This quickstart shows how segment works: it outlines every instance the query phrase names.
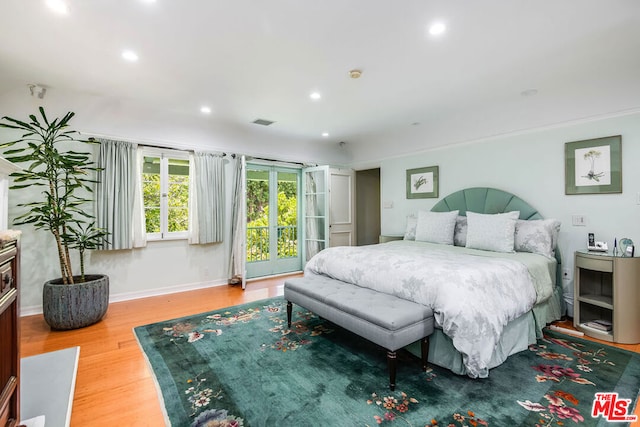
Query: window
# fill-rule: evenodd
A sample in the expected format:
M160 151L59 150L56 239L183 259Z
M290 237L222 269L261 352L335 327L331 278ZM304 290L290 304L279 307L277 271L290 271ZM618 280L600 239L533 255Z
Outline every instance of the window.
M188 238L188 222L189 214L188 210L189 192L189 161L187 153L177 151L148 149L144 151L142 174L143 197L146 225L147 239L152 240Z

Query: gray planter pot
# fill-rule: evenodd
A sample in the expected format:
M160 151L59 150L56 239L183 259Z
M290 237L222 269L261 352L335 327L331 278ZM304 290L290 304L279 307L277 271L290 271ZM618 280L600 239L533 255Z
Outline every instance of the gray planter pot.
M43 289L43 312L45 320L52 329L63 330L82 328L93 324L101 320L107 311L109 298L109 278L105 275L85 275L86 282L67 285L63 284L61 279L57 279L46 282ZM74 276L74 280L80 279Z

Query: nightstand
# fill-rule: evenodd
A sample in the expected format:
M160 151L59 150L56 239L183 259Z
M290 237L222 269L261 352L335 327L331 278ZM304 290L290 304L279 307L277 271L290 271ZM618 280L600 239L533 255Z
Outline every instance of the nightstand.
M630 344L640 343L640 258L615 256L611 253L596 253L581 250L575 253L574 300L574 326L588 336L612 342Z
M379 238L379 243L386 243L392 241L398 240L402 240L404 237L403 235L397 236L384 235L380 235Z

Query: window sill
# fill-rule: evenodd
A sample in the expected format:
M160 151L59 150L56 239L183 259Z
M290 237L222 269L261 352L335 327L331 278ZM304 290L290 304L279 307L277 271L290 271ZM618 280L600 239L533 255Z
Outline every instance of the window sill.
M188 236L186 233L182 234L183 233L176 235L170 235L163 237L159 235L155 236L151 235L147 235L147 242L156 242L169 241L184 240L188 240Z

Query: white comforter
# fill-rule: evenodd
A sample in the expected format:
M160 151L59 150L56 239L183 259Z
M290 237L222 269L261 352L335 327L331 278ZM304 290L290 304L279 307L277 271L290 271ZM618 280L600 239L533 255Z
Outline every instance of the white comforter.
M553 261L539 255L521 253L513 254L498 254L450 246L408 241L396 241L384 244L356 247L338 247L325 249L310 259L305 268L305 275L318 274L390 294L429 306L434 312L436 322L452 340L455 347L461 354L470 377L488 377L488 364L505 325L530 310L536 302L543 301L551 295L554 280L549 263Z

